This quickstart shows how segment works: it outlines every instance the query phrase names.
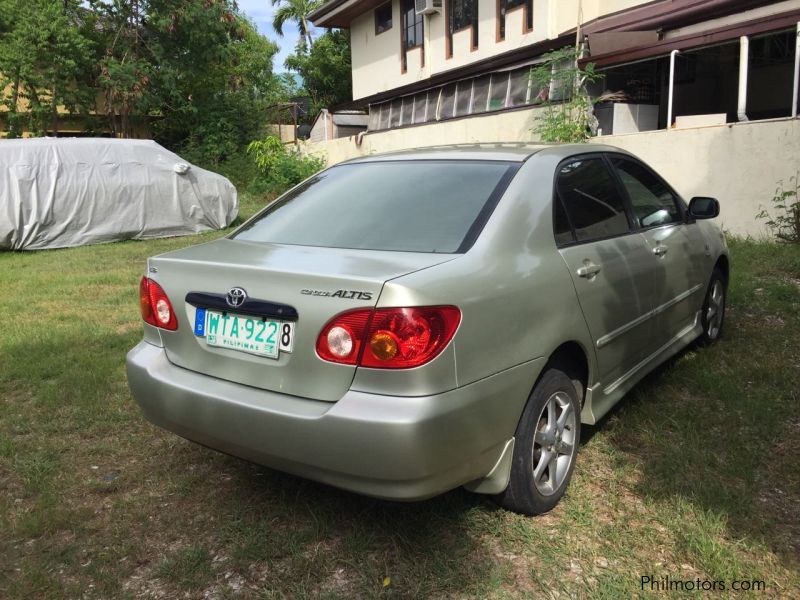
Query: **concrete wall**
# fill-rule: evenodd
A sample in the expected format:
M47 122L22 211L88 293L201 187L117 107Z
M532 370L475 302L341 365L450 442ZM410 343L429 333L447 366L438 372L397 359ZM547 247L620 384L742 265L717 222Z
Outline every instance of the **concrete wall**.
M612 145L630 151L652 166L687 200L696 195L716 196L722 204L721 224L732 234L762 236L767 233L763 223L755 218L760 206L768 207L778 181L786 180L800 170L800 118L775 120L676 130L665 130L596 138L592 142ZM525 109L393 130L365 135L361 147L356 146L356 137L336 139L325 143L304 145L304 151L326 158L329 165L358 156L440 144L517 142L534 142L532 130L537 109Z

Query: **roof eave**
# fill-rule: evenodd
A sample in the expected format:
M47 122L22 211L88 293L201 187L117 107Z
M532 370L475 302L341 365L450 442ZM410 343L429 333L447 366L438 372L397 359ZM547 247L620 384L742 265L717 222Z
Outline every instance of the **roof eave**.
M317 9L308 14L308 18L316 27L327 28L349 28L351 17L341 14L344 8L351 7L360 2L360 0L330 0Z

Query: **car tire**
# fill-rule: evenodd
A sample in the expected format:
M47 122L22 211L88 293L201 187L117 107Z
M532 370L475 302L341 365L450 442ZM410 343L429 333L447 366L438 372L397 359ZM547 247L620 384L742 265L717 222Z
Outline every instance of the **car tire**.
M549 368L540 378L529 398L516 431L511 471L508 485L505 491L495 496L495 502L508 509L526 515L537 515L551 510L561 499L570 481L574 468L580 436L580 417L581 403L574 383L567 374L557 368Z
M725 307L727 292L726 282L723 273L719 268L714 268L705 297L701 313L701 322L703 330L700 337L698 339L698 343L702 346L707 346L718 340L721 336L724 323Z

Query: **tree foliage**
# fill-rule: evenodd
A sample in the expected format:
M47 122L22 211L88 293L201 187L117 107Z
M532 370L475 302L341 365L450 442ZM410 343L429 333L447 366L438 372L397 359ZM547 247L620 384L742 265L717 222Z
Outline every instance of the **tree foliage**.
M579 52L576 48L570 47L545 54L544 61L531 70L531 77L534 88L540 90L538 99L544 110L538 118L533 130L543 142L564 142L573 143L586 141L596 130L597 124L593 111L594 105L599 99L591 97L586 89L586 84L596 81L603 76L595 72L593 64L589 63L582 69L578 66Z
M9 135L16 138L24 127L34 132L42 132L49 128L56 129L59 106L73 113L88 112L93 106L93 94L82 84L91 76L95 47L92 37L94 22L85 15L80 0L28 0L21 2L14 0L0 0L0 90L3 90L2 101L7 110Z
M283 36L283 27L287 21L294 21L297 25L301 37L300 42L303 47L310 49L313 45L313 41L308 16L311 12L322 5L322 0L271 0L272 5L278 7L273 16L273 28L278 35Z
M321 109L352 100L351 60L350 55L350 36L348 30L331 30L319 37L309 50L299 44L296 52L288 57L285 64L287 68L300 74L303 79L303 84L311 99L312 113L316 114Z
M156 139L174 150L184 150L203 163L216 163L241 150L251 138L259 136L268 119L267 108L286 98L288 91L282 80L272 73L272 60L278 49L275 43L258 34L254 26L238 10L234 0L9 0L0 0L0 90L8 114L10 135L18 135L23 127L36 134L57 132L59 113L102 115L115 136L130 137L136 133L138 121L148 121Z

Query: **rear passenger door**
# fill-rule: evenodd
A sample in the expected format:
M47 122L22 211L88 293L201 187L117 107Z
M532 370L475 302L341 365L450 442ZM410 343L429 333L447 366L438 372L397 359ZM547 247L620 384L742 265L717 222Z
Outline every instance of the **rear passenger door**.
M595 344L600 379L606 387L618 380L642 360L653 349L652 320L648 318L654 302L652 269L654 256L641 235L636 231L616 179L604 157L598 153L573 157L562 162L557 169L554 204L554 230L559 251L571 274L583 314Z
M701 305L705 290L703 269L705 244L697 225L686 223L683 203L665 182L643 163L629 156L610 154L609 158L615 172L630 203L635 225L639 228L651 255L651 271L654 283L653 337L659 347L666 345L693 325L696 314Z

